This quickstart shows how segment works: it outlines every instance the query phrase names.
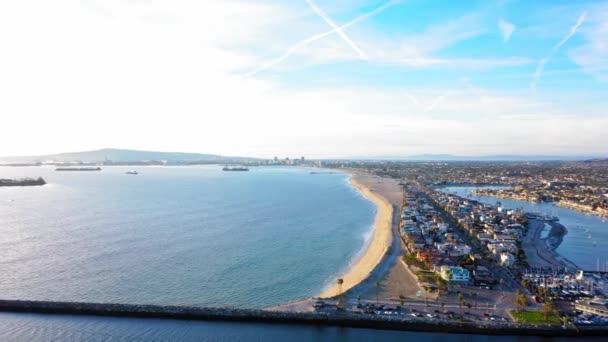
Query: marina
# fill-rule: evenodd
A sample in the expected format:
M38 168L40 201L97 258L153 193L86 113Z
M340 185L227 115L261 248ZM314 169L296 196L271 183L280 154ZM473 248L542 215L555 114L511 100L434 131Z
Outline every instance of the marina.
M606 249L598 247L608 245L608 223L601 217L558 206L551 203L536 203L517 200L471 195L472 190L488 188L502 188L494 186L448 186L437 188L443 192L456 194L462 197L472 199L490 204L501 203L504 207L514 209L521 209L534 217L539 217L553 221L557 221L567 229L567 233L555 251L573 262L581 268L587 270L598 270L598 263L603 266L608 260Z

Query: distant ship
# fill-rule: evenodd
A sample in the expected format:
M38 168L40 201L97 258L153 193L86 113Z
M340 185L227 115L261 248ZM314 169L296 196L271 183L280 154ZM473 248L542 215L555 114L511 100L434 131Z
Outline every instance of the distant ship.
M103 170L99 167L60 167L56 168L56 171L99 171Z
M46 183L43 178L40 177L36 179L32 178L28 178L13 180L15 179L0 179L0 187L5 186L38 186L45 185Z
M127 171L126 174L133 175L138 175L138 172L135 170L129 170L131 171Z
M250 170L246 167L242 166L236 166L232 167L228 166L224 166L222 170L225 171L248 171Z

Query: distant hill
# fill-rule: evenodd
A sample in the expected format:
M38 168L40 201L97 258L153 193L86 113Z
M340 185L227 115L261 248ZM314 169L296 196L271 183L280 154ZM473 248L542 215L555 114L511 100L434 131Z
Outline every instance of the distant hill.
M408 159L415 160L434 160L457 161L550 161L554 160L565 161L573 161L584 160L597 156L583 155L497 155L475 156L470 156L448 155L443 154L437 155L427 154L423 155L412 156Z
M164 160L177 162L198 161L221 161L244 160L255 160L254 158L240 157L229 157L217 155L193 153L171 152L145 151L107 148L103 149L90 151L74 152L34 156L0 157L0 161L7 163L19 163L51 160L57 162L71 162L75 161L88 162L102 162L106 160L123 163L126 162L136 162L148 160Z

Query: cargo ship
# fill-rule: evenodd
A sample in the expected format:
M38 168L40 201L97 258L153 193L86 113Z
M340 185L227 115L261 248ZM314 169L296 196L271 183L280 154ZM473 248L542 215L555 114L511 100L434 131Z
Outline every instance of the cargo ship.
M12 179L0 179L0 187L7 186L38 186L45 185L46 183L43 178L40 177L36 179L34 178Z
M246 167L242 166L224 166L222 170L225 171L248 171L250 170Z
M56 171L99 171L103 170L99 167L60 167L56 168Z

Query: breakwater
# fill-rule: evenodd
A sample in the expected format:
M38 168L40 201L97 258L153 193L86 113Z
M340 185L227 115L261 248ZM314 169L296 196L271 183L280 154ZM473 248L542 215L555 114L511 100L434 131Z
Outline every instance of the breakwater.
M367 315L346 313L326 314L305 312L301 313L243 309L145 305L100 303L0 300L0 312L18 312L56 314L87 315L119 317L179 319L189 320L255 322L315 325L338 326L360 328L455 333L497 335L565 336L589 336L608 335L608 327L592 327L588 326L576 328L571 326L567 328L554 325L524 325L512 323L489 322L485 324L468 322L429 321L424 319L408 318L390 318Z

